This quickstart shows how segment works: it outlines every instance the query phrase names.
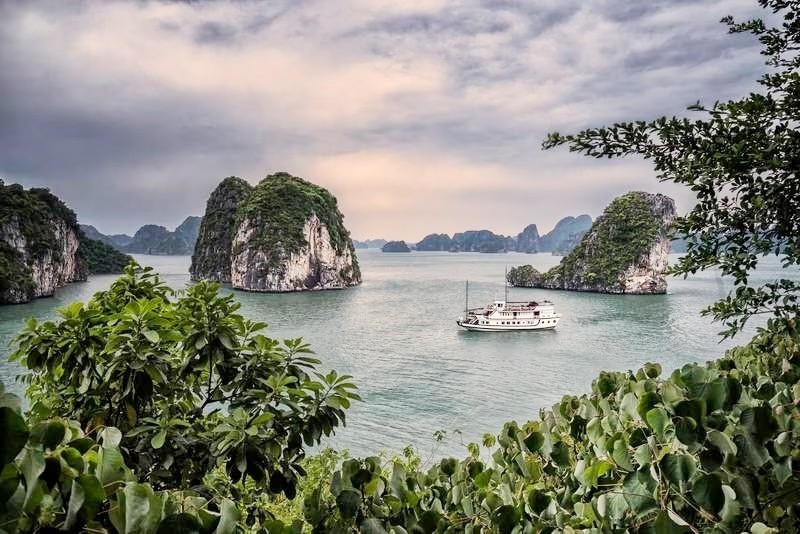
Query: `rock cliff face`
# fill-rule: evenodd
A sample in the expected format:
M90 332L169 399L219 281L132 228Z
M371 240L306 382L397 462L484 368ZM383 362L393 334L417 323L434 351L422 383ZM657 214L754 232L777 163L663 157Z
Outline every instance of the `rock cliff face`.
M545 273L540 273L530 266L523 266L509 271L508 281L514 286L608 293L641 294L666 293L667 285L664 275L670 248L669 229L675 217L674 201L670 197L639 192L632 192L615 199L595 222L575 249L557 266Z
M52 295L56 289L73 281L85 280L88 274L87 262L78 255L81 233L74 213L46 189L33 188L27 191L18 184L6 185L0 180L0 303L21 303L40 297Z
M190 278L195 281L205 279L227 283L231 283L231 257L232 243L237 230L236 224L237 212L244 201L252 194L253 188L249 183L239 177L228 177L223 180L211 194L207 203L205 214L201 221L198 238L194 249L190 271Z
M516 237L516 251L520 252L531 253L539 252L540 248L539 241L540 238L536 224L530 224Z
M344 226L335 198L326 190L287 173L278 173L267 177L249 192L235 179L226 179L211 196L195 250L191 273L193 279L207 278L230 282L234 288L252 291L277 292L343 288L359 284L361 276L350 235ZM209 221L209 209L214 215L214 221Z

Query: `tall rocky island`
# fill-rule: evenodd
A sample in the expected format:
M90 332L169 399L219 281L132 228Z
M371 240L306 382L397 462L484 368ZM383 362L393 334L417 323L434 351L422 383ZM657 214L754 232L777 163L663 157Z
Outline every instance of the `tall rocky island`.
M669 231L676 214L673 200L663 195L640 192L631 192L615 199L592 225L575 249L562 259L559 265L544 273L539 272L528 264L511 270L508 275L508 280L513 286L624 294L655 294L666 293L667 286L665 276L670 245Z
M189 271L193 280L207 279L230 283L235 288L251 291L278 292L344 288L360 284L361 276L353 245L334 197L326 190L300 178L282 172L268 176L255 187L236 177L226 178L210 196Z
M26 190L19 184L7 185L0 179L0 304L15 304L27 302L36 298L53 295L55 290L71 282L87 280L88 274L103 273L119 273L131 258L100 242L88 239L78 225L75 213L47 189L33 188Z

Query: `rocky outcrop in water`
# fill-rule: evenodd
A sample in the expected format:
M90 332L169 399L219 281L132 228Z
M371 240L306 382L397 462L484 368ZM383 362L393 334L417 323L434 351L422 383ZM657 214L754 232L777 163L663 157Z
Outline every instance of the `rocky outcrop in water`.
M487 230L480 230L478 231L468 231L455 234L452 239L453 243L451 251L458 252L471 252L492 253L507 252L514 249L514 242L513 238L495 234Z
M381 248L382 252L389 253L408 253L412 251L408 246L405 241L389 241Z
M227 283L231 283L231 255L232 243L237 230L237 213L243 202L249 198L253 190L249 183L239 177L228 177L223 180L211 194L207 203L205 213L201 221L198 238L193 252L190 270L190 278L195 281L205 279Z
M327 190L286 173L278 173L267 177L248 193L238 179L227 179L212 193L202 225L192 264L192 279L208 278L224 281L227 273L232 287L252 291L277 292L343 288L359 284L361 276L353 245L334 197ZM230 234L229 247L224 246Z
M674 200L663 195L638 192L632 192L615 199L595 222L575 249L561 261L559 265L544 273L539 272L529 265L512 269L508 275L508 281L516 287L534 287L606 293L647 294L665 293L667 288L665 276L670 245L669 229L675 217Z
M447 234L429 234L419 242L416 245L416 250L421 251L448 251L452 250L454 246L453 241Z
M74 213L47 189L33 188L26 190L18 184L6 185L0 179L0 303L22 303L40 297L52 295L56 289L73 281L86 280L89 266L78 255L81 233Z

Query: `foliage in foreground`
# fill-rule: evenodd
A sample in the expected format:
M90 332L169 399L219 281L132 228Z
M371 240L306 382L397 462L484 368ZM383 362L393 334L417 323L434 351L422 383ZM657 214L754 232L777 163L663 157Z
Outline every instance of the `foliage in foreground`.
M723 359L704 365L690 363L663 379L658 364L648 364L635 373L603 373L594 381L590 395L570 396L522 427L508 422L498 436L490 462L481 458L479 445L469 444L470 455L462 460L446 458L428 471L409 470L397 464L390 474L383 471L378 459L348 460L334 476L330 500L316 493L306 500L306 517L317 532L490 532L615 531L656 532L792 532L800 530L800 388L800 335L793 324L773 324L746 346L729 351ZM484 444L492 448L495 439L491 437Z
M31 319L18 338L19 348L12 356L29 369L26 379L33 423L55 417L74 419L89 436L110 426L122 432L119 448L128 466L143 480L157 489L181 490L203 486L207 476L222 471L229 480L227 497L238 499L250 523L266 519L257 502L243 502L237 484L252 483L263 494L294 498L307 446L316 445L345 420L345 411L357 396L348 375L315 372L320 361L312 357L309 347L300 340L286 340L282 344L259 333L266 325L250 321L237 313L239 306L232 297L218 295L218 284L201 282L180 293L167 288L152 271L131 264L109 290L97 293L87 304L76 303L60 310L60 319L39 324Z
M107 427L100 432L98 441L84 434L77 422L58 418L42 421L30 427L20 413L18 399L5 392L0 382L0 480L0 533L53 532L101 532L114 531L127 533L184 532L231 534L237 531L239 512L232 501L193 490L155 492L150 485L139 483L125 464L120 449L122 434L117 428Z

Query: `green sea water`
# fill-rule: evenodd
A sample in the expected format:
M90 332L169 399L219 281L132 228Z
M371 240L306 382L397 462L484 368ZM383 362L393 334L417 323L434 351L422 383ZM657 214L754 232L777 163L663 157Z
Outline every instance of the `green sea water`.
M463 444L479 440L483 433L499 431L506 420L526 421L567 394L583 394L600 371L634 369L648 361L660 362L667 372L687 363L719 358L729 346L746 342L758 322L732 341L719 343L721 326L700 315L700 309L726 294L732 285L712 271L670 280L667 296L621 296L510 288L509 300L551 299L563 317L555 331L480 333L460 330L455 322L465 307L465 280L470 282L469 305L476 308L504 295L504 269L528 263L541 270L557 264L560 258L549 255L414 252L410 254L392 254L369 249L357 251L364 279L362 286L340 291L276 294L233 292L243 305L242 312L250 318L269 323L267 334L280 339L302 337L311 344L325 368L353 375L364 401L349 410L347 424L329 443L360 456L384 450L397 452L407 445L414 445L424 457L464 453ZM53 318L56 308L76 300L87 300L94 292L108 288L114 276L94 276L89 282L73 284L58 291L56 296L23 305L0 307L0 376L10 390L21 392L21 385L13 380L21 368L7 360L13 338L26 317ZM137 256L139 262L153 267L171 287L183 288L188 282L189 257ZM783 277L778 259L767 257L751 282ZM434 442L434 432L445 430L448 437L441 443Z

